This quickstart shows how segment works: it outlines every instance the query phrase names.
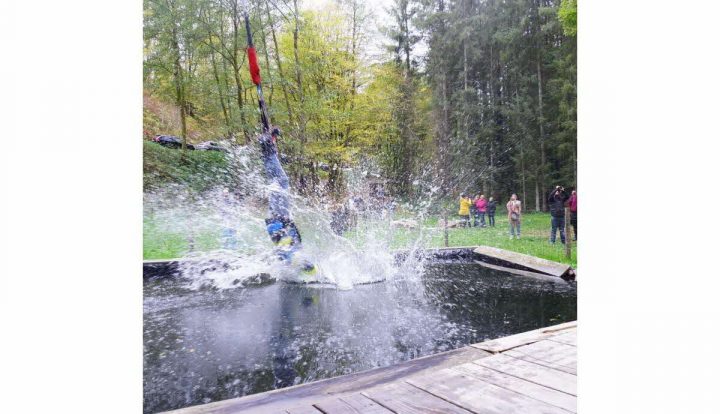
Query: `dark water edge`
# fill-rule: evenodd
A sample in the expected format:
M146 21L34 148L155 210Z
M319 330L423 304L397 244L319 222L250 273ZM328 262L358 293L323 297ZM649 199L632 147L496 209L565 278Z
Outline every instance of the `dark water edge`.
M491 339L577 319L575 285L560 281L539 280L496 272L476 264L428 264L423 275L414 281L397 281L358 286L351 290L343 291L280 283L251 288L220 291L188 291L177 280L146 281L144 289L144 413L151 413L247 395L307 382L389 365Z

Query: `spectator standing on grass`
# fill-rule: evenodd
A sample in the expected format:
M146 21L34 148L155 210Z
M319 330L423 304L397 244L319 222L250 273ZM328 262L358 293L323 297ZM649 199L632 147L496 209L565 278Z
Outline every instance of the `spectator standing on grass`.
M460 225L463 227L469 226L470 222L470 208L472 201L464 192L460 194L459 209L458 213L460 217L461 221Z
M556 231L559 230L561 241L564 245L566 241L564 228L565 224L564 209L566 201L568 201L569 196L562 186L556 186L551 192L548 198L548 203L551 215L551 226L550 243L554 244L556 240Z
M497 206L497 202L492 198L494 197L489 197L487 205L488 225L492 227L495 227L495 214Z
M477 226L477 218L480 217L480 227L486 227L485 218L487 207L487 201L482 193L475 201L476 215L475 223Z
M571 216L571 224L573 228L573 240L576 241L577 239L577 195L576 190L573 190L570 197L568 201L568 205L570 210Z
M518 239L520 238L520 234L521 224L520 226L522 212L521 203L517 198L517 194L512 194L510 199L506 206L508 211L508 218L510 225L510 238L512 239L516 234Z
M479 194L476 194L470 206L470 213L473 220L471 227L472 226L476 227L478 225L477 218L477 213L476 202L480 196Z

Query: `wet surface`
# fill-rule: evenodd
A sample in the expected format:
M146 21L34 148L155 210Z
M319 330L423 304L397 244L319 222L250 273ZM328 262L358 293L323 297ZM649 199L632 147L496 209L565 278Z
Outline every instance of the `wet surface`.
M192 291L184 288L182 282L165 279L145 282L144 317L144 412L151 413L231 398L388 365L474 343L576 319L576 288L563 281L539 280L497 272L476 265L457 264L427 265L424 274L414 280L400 280L357 286L349 291L283 283L241 289Z

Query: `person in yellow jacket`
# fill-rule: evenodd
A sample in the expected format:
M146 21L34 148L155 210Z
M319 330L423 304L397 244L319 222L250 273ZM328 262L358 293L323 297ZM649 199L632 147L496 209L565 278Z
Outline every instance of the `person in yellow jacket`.
M470 222L470 208L472 201L465 193L461 193L460 197L459 206L459 211L458 213L460 217L461 221L460 225L464 227L468 226Z

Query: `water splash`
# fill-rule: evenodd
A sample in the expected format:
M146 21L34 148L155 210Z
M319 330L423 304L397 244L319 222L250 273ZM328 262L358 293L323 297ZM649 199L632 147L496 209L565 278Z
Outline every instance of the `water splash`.
M256 150L250 147L233 147L227 154L227 170L209 174L206 188L200 191L184 184L173 184L144 194L145 218L152 224L155 235L171 235L187 245L181 268L182 277L187 281L187 287L194 290L208 288L229 289L281 280L294 281L298 271L277 261L272 252L273 246L265 231L264 219L267 214L267 200L270 189L263 175ZM345 203L330 202L319 197L312 201L291 193L293 215L303 237L302 257L316 264L320 270L318 287L350 289L357 285L375 282L412 279L421 273L422 259L413 253L398 262L391 250L391 243L397 230L423 219L425 211L422 207L399 206L388 197L374 175L363 168L345 171L351 193ZM421 230L410 242L411 251L421 249L427 241ZM338 230L338 222L345 225L344 232ZM398 219L398 209L403 211L403 219Z

